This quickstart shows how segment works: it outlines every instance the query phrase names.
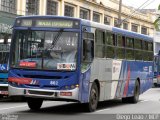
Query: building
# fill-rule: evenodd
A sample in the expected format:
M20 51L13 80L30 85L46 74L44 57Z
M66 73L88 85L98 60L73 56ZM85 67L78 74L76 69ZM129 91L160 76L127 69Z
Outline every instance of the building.
M16 12L17 2L16 0L0 0L0 44L1 42L5 42L5 43L9 41L10 41L11 38L12 28L16 15L17 16Z
M114 26L118 26L118 18L119 0L17 0L17 12L18 15L53 15L68 16L86 19ZM148 13L139 12L132 8L124 5L122 7L122 14L121 18L123 22L122 23L121 28L136 32L153 36L154 28L153 22L154 20L154 14L148 12ZM0 0L3 1L16 1L16 0Z

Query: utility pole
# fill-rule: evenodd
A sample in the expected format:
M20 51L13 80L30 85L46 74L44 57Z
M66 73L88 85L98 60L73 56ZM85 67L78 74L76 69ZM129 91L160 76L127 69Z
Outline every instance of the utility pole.
M119 6L118 19L118 27L121 28L121 16L122 4L122 0L119 0Z

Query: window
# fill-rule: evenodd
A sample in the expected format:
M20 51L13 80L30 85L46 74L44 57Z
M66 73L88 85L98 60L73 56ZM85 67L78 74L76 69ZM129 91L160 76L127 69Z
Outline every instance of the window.
M142 49L142 40L138 39L135 39L134 46L135 49Z
M145 41L143 43L143 50L148 50L148 43L149 42Z
M125 57L125 49L123 48L117 48L116 51L116 57L119 59L124 59Z
M117 46L118 46L116 50L116 57L119 59L124 59L125 57L125 53L124 55L125 51L125 48L124 50L125 44L125 37L119 34L118 36L117 34Z
M143 60L150 61L154 60L153 59L153 43L151 42L144 41L143 44Z
M26 15L38 15L39 13L39 0L26 0Z
M149 60L149 61L153 61L153 52L148 52Z
M96 43L96 44L100 45L104 45L104 32L100 30L96 30L96 41L95 39Z
M148 52L148 55L149 59L148 57L149 61L153 61L153 52Z
M90 13L88 9L80 8L80 18L89 20L90 18L89 13Z
M92 61L94 56L93 55L94 48L93 47L93 41L91 40L85 40L87 39L83 40L83 61L87 62L91 62Z
M135 60L142 60L142 56L143 52L140 50L135 50Z
M153 51L153 43L148 43L148 49L149 51Z
M94 38L94 34L93 33L89 33L85 32L83 34L83 61L90 62L91 62L94 56L94 46L93 42Z
M110 33L111 32L106 32L105 44L110 45L115 45L115 41L114 34Z
M118 19L115 18L114 21L114 25L115 27L119 27L118 23Z
M151 52L144 51L143 54L143 60L146 61L152 61L153 57L153 53Z
M125 45L125 38L123 36L119 35L117 35L117 46L122 47L126 46Z
M34 69L57 70L63 68L64 68L62 64L65 63L76 63L77 61L77 54L76 56L77 51L78 33L76 32L61 32L61 34L55 43L54 38L57 38L58 31L42 31L44 30L38 31L32 31L32 29L29 33L28 30L16 30L15 33L14 40L13 38L15 44L13 46L13 51L11 51L12 59L12 63L11 61L12 67L21 67L19 64L20 62L25 60L28 59L29 61L33 61L37 64L36 65L34 68ZM52 48L56 46L58 46L59 47L53 50ZM63 63L59 66L57 66L58 63ZM56 61L53 60L57 59L56 60ZM18 52L13 52L16 51ZM36 58L36 62L35 60Z
M147 28L145 27L141 27L141 34L143 34L147 35Z
M105 33L104 32L100 30L96 30L96 35L95 39L96 45L96 51L95 49L96 53L95 56L98 57L103 58L104 56L104 40L105 38L104 37Z
M74 7L70 5L65 5L65 9L64 14L65 16L74 17Z
M109 25L111 24L111 17L107 16L105 16L104 19L104 24Z
M94 57L94 34L92 33L84 32L82 33L83 37L83 44L82 49L83 47L82 52L83 53L82 56L81 71L83 73L87 70Z
M138 25L132 24L131 31L136 32L138 32Z
M126 47L131 48L133 48L134 44L132 43L134 43L134 39L132 38L128 38L127 36L126 41Z
M96 57L100 58L104 58L105 57L104 50L104 46L100 45L96 45L95 50L96 48L95 55Z
M123 29L129 30L128 29L128 23L124 22L123 25Z
M1 5L0 6L2 7L0 7L2 11L3 11L16 14L16 10L17 0L1 0Z
M109 58L115 58L115 47L113 46L107 46L106 49L106 57Z
M106 31L105 36L105 56L108 58L115 58L115 39L116 37L114 36L116 35L110 32Z
M134 58L134 51L131 49L126 49L126 59L133 60Z
M58 3L55 1L51 0L47 0L47 15L57 15L58 13Z
M93 12L93 21L96 22L100 22L100 14Z

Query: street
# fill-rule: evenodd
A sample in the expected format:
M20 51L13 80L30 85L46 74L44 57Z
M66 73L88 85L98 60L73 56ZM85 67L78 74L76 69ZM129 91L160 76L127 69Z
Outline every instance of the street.
M30 110L25 102L13 102L7 99L5 99L1 100L0 105L0 114L5 115L16 115L18 116L18 120L33 120L31 119L38 120L53 119L53 118L57 119L61 119L70 120L75 119L79 120L87 118L88 119L100 119L98 118L106 119L106 116L109 116L111 113L112 115L119 114L160 114L160 88L152 88L140 96L140 101L136 104L125 104L120 101L122 100L113 100L99 103L97 111L92 113L88 113L83 111L84 109L82 105L77 103L50 101L48 101L44 102L42 108L38 111L30 111ZM103 114L101 115L98 114Z

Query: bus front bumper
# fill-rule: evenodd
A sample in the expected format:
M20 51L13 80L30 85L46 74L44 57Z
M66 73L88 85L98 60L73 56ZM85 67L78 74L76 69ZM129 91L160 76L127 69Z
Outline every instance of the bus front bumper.
M68 100L66 99L73 101L71 100L76 101L78 101L78 97L79 89L78 87L74 89L70 90L52 90L40 89L36 89L20 88L14 87L10 85L9 86L9 96L17 96L32 97L46 99L57 100L55 99Z

